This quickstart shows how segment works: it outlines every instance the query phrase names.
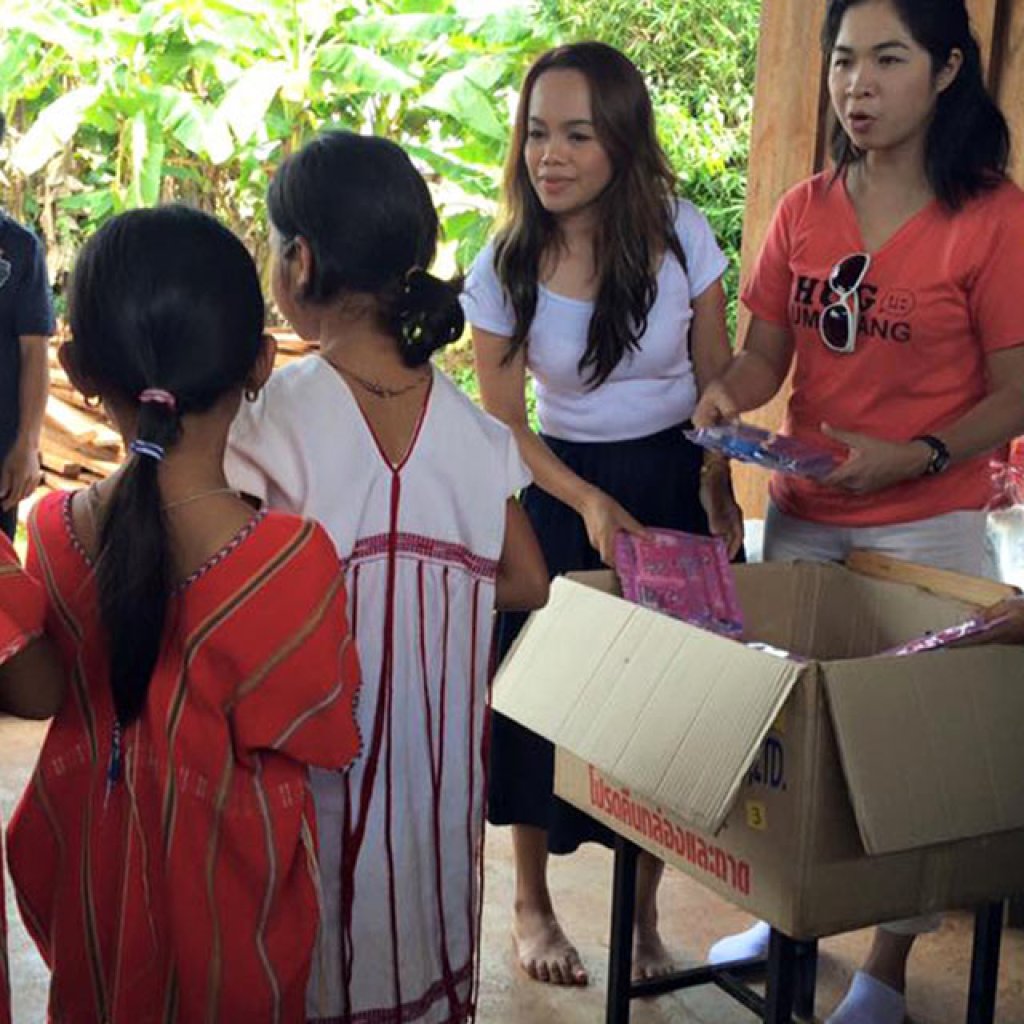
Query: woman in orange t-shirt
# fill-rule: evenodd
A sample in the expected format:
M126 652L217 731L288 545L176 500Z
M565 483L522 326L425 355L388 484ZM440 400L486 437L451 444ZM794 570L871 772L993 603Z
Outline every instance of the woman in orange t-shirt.
M753 316L744 347L722 377L707 387L692 419L698 426L729 420L770 400L793 367L793 388L787 411L787 433L834 449L841 464L821 482L778 476L773 479L765 533L765 558L841 559L856 546L975 575L985 572L985 508L991 497L988 458L1024 429L1024 317L1017 297L1024 274L1024 193L1006 178L1010 136L1005 119L987 92L964 0L829 0L822 37L835 120L832 142L835 170L803 182L782 198L743 297ZM906 962L916 934L934 926L934 920L915 919L879 929L868 962L828 1024L902 1024ZM768 927L763 924L716 944L711 955L715 962L759 954L767 947Z

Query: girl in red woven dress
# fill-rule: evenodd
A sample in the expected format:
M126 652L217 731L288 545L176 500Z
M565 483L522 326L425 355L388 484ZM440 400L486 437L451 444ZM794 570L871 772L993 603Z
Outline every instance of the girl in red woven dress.
M304 997L318 925L317 852L307 765L341 770L357 756L359 742L353 707L359 671L346 621L345 590L333 545L317 525L295 516L255 510L227 487L222 464L228 428L244 393L253 398L270 372L274 346L263 337L264 308L256 269L241 243L214 219L183 207L168 207L117 216L89 240L77 263L70 295L71 340L62 351L62 362L83 394L100 396L131 452L115 476L76 494L51 495L38 505L30 521L29 569L47 589L46 624L68 676L69 692L47 735L35 773L8 832L10 865L24 919L52 970L49 1019L62 1024L304 1021Z
M0 712L26 718L46 718L56 713L63 691L63 675L51 648L42 637L45 603L42 588L22 570L13 547L5 535L0 534ZM9 973L6 952L6 927L3 891L2 850L0 846L0 1024L11 1024Z

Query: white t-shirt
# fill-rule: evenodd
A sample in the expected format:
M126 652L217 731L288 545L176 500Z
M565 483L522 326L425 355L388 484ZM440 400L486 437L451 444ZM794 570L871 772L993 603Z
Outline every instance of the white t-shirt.
M667 253L657 274L657 298L649 313L647 329L635 351L627 352L603 385L589 390L577 367L584 352L594 303L565 297L539 286L536 313L528 335L527 367L535 382L538 418L544 434L571 441L623 440L646 436L688 420L696 403L697 389L689 353L688 337L692 312L691 301L719 279L728 265L703 214L688 201L678 200L675 227L689 266L685 273L674 255ZM468 321L474 326L507 339L514 333L515 318L495 273L493 241L480 253L469 274L462 302Z

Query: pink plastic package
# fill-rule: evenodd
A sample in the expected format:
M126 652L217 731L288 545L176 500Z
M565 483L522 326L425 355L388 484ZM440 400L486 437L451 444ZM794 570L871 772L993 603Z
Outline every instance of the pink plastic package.
M616 539L616 566L625 599L731 638L738 639L742 632L742 615L737 599L725 542L720 538L705 537L665 529L649 529L647 538L619 533Z
M896 647L880 652L885 656L901 656L945 648L957 641L969 639L977 640L1008 620L1003 616L987 621L977 616L933 633L927 633Z

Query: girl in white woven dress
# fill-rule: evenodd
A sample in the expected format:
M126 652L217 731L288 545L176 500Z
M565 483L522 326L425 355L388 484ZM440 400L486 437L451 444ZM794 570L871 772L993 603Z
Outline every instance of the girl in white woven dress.
M491 618L494 607L529 609L546 601L547 575L536 541L514 497L529 479L509 429L476 408L430 361L431 353L463 332L458 288L429 274L439 227L427 186L402 149L383 139L333 131L313 141L281 165L267 199L273 236L273 289L278 306L301 336L320 342L320 352L275 373L259 400L245 406L233 430L227 468L234 484L271 504L320 519L331 535L344 564L364 680L359 715L365 743L364 759L348 775L314 774L326 919L308 1001L309 1020L319 1022L457 1024L473 1017L479 928L485 745Z

